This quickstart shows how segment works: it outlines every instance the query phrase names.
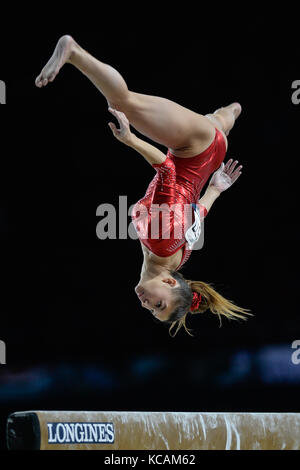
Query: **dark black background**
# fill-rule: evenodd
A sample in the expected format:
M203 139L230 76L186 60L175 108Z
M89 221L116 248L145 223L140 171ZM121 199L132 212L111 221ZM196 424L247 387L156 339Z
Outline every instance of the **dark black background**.
M297 48L297 16L261 12L246 6L232 15L216 8L208 13L188 7L162 13L159 7L152 5L112 12L84 9L81 22L47 20L51 5L39 17L27 15L22 22L22 12L18 11L18 20L11 20L9 30L1 33L1 78L7 85L7 105L1 107L0 223L1 237L1 310L0 337L7 345L7 365L0 365L0 447L5 448L4 431L6 418L10 412L28 409L240 411L299 411L299 365L290 366L291 342L300 339L298 297L298 229L299 148L298 143L300 107L291 103L292 82L299 78L299 52ZM107 124L111 120L106 101L88 79L70 65L66 65L53 83L42 89L35 88L34 80L51 54L59 37L67 33L94 56L118 69L132 91L167 97L203 115L234 101L242 103L243 111L229 137L227 158L236 157L243 165L243 173L237 183L219 199L206 220L204 248L193 255L182 271L186 277L213 283L224 296L251 310L256 315L246 323L226 322L219 329L218 320L210 314L190 319L189 325L194 331L194 338L181 331L174 339L140 307L133 289L139 279L142 256L138 240L99 240L96 236L96 209L102 202L118 206L119 195L128 196L128 207L141 197L154 173L141 156L114 139ZM284 354L287 363L273 364L275 380L265 378L269 372L260 359L268 347ZM288 367L291 371L292 380L280 375Z

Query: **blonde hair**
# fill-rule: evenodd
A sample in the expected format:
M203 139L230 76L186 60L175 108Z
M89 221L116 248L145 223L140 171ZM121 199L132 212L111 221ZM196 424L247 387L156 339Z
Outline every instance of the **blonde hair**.
M230 320L247 320L247 316L253 316L249 309L243 308L238 306L232 301L225 298L212 287L212 284L201 281L186 280L179 272L172 272L172 276L176 278L179 282L180 287L178 289L178 296L179 298L182 290L189 291L190 296L190 300L194 291L198 293L202 296L198 309L190 312L191 302L184 308L181 302L181 307L171 314L171 325L169 329L170 336L174 337L182 326L189 335L194 336L189 332L192 331L186 327L186 318L188 313L194 314L203 313L209 309L214 314L218 316L220 323L220 328L222 325L222 317L225 317ZM171 335L171 330L177 325L175 333ZM185 298L187 297L187 292L184 292ZM176 318L173 322L174 313Z

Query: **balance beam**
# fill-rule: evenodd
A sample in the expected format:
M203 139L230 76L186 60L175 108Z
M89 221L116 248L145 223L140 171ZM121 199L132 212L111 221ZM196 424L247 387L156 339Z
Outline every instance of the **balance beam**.
M300 413L286 413L202 412L162 412L58 411L27 411L13 413L9 415L7 422L7 444L9 449L68 450L209 450L300 450Z

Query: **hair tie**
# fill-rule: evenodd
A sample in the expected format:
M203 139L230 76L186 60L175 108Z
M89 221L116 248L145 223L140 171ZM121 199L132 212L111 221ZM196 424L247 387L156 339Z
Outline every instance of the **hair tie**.
M202 298L201 294L194 291L193 292L193 298L192 303L190 309L192 311L197 310L199 308L199 304L201 303Z

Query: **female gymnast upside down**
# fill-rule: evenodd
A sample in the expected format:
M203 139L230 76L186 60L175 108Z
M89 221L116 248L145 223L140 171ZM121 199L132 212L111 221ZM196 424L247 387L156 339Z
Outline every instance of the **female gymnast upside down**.
M140 153L156 170L156 174L150 184L143 199L136 204L132 212L133 222L139 236L144 257L140 279L135 291L141 302L157 319L170 324L170 331L177 326L174 336L182 326L190 333L186 325L187 313L202 313L209 310L220 318L224 316L230 319L247 319L246 315L250 315L249 310L238 306L218 293L211 285L202 281L187 280L178 271L189 258L193 245L199 238L201 222L207 214L215 200L239 178L242 166L235 167L238 162L231 159L224 165L223 161L228 147L227 137L241 111L240 103L233 103L204 116L187 109L176 103L164 98L136 93L129 90L124 80L117 70L93 57L85 50L68 34L60 38L51 57L35 81L36 87L42 87L53 81L64 64L71 64L81 71L97 88L105 97L110 111L118 121L120 126L118 130L113 122L108 124L117 139ZM140 139L130 131L130 124L139 132L168 149L167 155L148 143ZM169 214L167 225L162 223L163 211L156 209L163 205ZM151 228L159 220L159 232L154 237ZM185 207L192 207L192 216L188 218L188 228ZM201 189L212 175L204 195L200 198Z

